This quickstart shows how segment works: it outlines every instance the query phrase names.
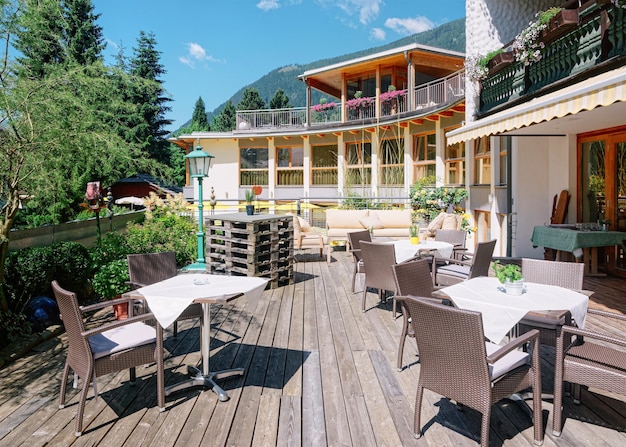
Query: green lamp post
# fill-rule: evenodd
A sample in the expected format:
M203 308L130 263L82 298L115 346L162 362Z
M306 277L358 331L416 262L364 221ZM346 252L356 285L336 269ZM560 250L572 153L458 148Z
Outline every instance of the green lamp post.
M197 256L197 261L183 268L185 270L206 271L206 260L205 253L206 249L205 240L205 235L203 227L203 195L202 186L203 178L208 176L211 163L214 156L204 151L200 145L196 145L196 149L183 157L189 161L189 169L192 178L198 178L198 230L197 235L198 239Z

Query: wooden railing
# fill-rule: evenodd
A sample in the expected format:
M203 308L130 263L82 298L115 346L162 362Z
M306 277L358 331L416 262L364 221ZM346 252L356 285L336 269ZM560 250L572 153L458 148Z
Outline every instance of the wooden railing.
M463 98L465 94L465 71L461 70L446 77L418 86L412 93L412 107L409 107L408 93L402 93L391 100L381 102L379 114L381 118L387 118L407 112L416 112L421 113L426 109L435 109ZM236 132L246 132L264 130L278 130L287 128L294 129L304 129L307 124L306 119L307 111L305 107L298 107L287 109L236 111ZM336 102L334 109L327 108L318 111L319 107L311 107L309 126L321 127L343 122L341 120L342 102ZM370 102L359 107L347 107L346 112L345 122L351 122L376 119L376 102L373 97Z
M552 41L545 42L545 46L542 51L542 59L527 66L520 62L515 62L481 81L479 113L484 113L508 107L509 103L522 101L526 98L531 99L537 91L560 81L573 77L626 54L626 9L615 7L610 3L599 1L588 1L579 8L579 25Z

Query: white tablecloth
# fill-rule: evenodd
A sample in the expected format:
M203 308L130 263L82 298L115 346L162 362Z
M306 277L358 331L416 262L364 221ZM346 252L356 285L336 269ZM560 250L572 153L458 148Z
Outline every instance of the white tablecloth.
M584 328L588 304L588 297L583 294L561 287L525 282L525 292L520 296L507 295L501 288L502 286L497 278L489 277L479 277L441 289L454 303L458 308L480 311L482 315L485 336L494 343L499 343L516 324L530 311L555 310L569 310L577 326Z
M398 263L403 262L415 256L420 252L427 252L436 250L438 257L450 258L453 252L453 245L447 242L428 240L422 241L418 244L411 244L409 240L398 240L390 242L394 245L395 250L396 260Z
M204 274L181 274L166 280L129 292L128 295L141 294L145 299L161 326L165 328L171 325L190 304L195 300L203 299L219 301L235 294L243 293L248 301L248 309L254 310L267 283L267 279L255 277L227 276Z

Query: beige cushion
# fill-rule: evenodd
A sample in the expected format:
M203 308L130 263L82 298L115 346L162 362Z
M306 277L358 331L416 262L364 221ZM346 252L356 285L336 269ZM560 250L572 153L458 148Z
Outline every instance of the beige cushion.
M446 217L446 213L442 212L434 219L430 222L427 228L428 231L433 232L438 229L442 228L442 225L445 218Z
M328 209L326 212L326 221L328 229L334 228L341 229L355 229L360 230L364 227L360 224L360 219L369 215L368 210L355 210L333 209Z
M309 232L311 231L311 227L309 223L304 219L298 216L296 216L296 220L297 220L299 225L302 232Z
M515 350L508 353L503 357L492 364L489 364L489 371L492 380L497 378L510 371L529 362L529 354L518 350ZM487 355L489 355L495 352L503 346L494 344L490 342L485 342Z
M359 219L359 221L364 228L368 229L372 228L373 229L380 229L385 228L383 224L377 216L376 214L369 214L371 215Z
M141 322L135 322L127 325L105 331L101 333L89 337L89 343L95 359L136 346L154 343L156 339L156 329Z
M370 215L376 215L381 222L384 228L407 228L411 226L412 222L412 214L410 209L403 210L390 210L370 211Z
M441 229L446 230L456 230L460 229L460 220L462 216L455 214L446 214L444 217L441 227Z

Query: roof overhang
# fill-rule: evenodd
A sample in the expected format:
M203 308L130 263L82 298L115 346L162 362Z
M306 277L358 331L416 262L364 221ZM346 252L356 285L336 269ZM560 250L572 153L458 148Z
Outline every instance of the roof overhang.
M529 132L520 132L519 135L537 135L536 129L538 124L547 122L619 103L620 109L626 106L626 66L603 73L562 89L531 100L485 118L477 120L447 133L447 144L453 144L486 136L505 135L514 135L513 131L528 128ZM624 114L611 112L606 114L598 113L596 117L603 116L601 128L619 124L623 124ZM555 134L558 130L561 134L572 133L580 133L588 130L578 124L563 128L543 126L545 134ZM614 124L610 123L611 119L619 121ZM591 128L600 128L594 124Z

